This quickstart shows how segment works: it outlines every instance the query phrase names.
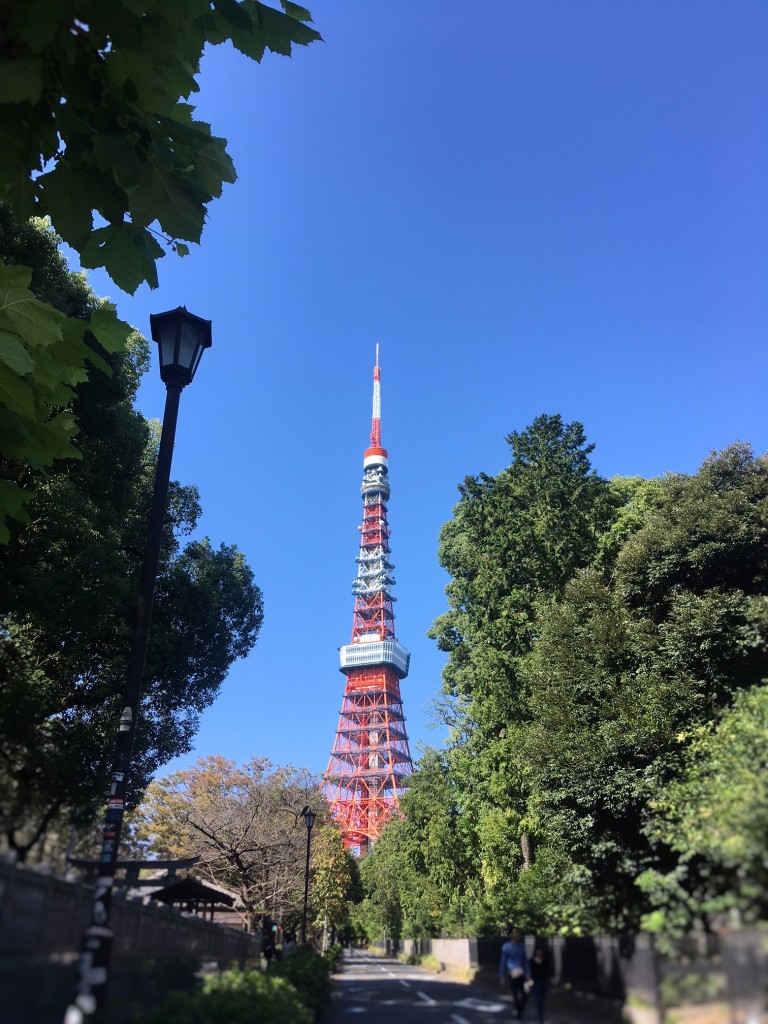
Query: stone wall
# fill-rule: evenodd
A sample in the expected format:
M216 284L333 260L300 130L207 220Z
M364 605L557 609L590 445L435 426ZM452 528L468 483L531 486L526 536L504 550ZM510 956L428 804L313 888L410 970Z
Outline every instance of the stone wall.
M0 1019L5 1024L60 1024L74 988L81 935L90 918L93 888L18 866L0 863ZM112 902L111 923L115 931L107 1019L112 1024L135 1019L137 1011L145 1011L160 1000L169 988L190 988L201 969L257 961L261 951L258 937L159 905L147 905L136 899L127 899L116 893Z

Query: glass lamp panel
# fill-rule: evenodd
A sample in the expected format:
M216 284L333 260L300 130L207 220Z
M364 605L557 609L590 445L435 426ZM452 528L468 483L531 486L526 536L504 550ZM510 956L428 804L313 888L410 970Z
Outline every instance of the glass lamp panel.
M193 372L200 358L196 359L196 350L198 349L202 325L184 318L181 324L179 347L177 356L178 366Z
M175 359L176 341L176 324L171 320L165 320L159 322L158 329L159 336L158 341L160 356L161 367L166 367L174 364Z
M193 366L190 373L190 381L194 378L197 368L201 360L204 349L202 346L198 346Z

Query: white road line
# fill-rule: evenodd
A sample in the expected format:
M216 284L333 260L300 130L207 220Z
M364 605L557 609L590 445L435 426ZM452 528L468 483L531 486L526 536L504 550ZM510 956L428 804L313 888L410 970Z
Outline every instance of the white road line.
M472 1023L462 1016L458 1014L451 1014L451 1020L457 1024L470 1024Z
M401 979L397 979L402 986L407 987L411 987L409 982L405 981Z
M454 1005L464 1008L476 1010L485 1013L499 1013L503 1012L505 1008L505 1004L501 1002L483 1000L472 998L466 998L460 1001L456 1001Z
M419 991L417 991L416 995L427 1003L432 1006L437 1005L437 1002L430 997L426 993Z

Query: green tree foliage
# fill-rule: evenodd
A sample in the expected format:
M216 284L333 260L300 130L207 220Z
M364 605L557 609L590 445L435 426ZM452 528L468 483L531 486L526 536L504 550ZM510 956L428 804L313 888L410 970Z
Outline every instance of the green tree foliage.
M133 407L136 388L148 360L146 341L134 333L127 352L111 354L102 349L90 379L76 385L70 411L80 424L81 460L61 462L37 482L28 525L14 529L0 555L0 761L2 831L6 842L23 856L41 833L56 823L86 823L101 797L111 752L133 628L139 572L153 483L157 434ZM163 544L135 760L134 793L140 793L158 766L189 748L200 711L212 702L231 664L253 647L262 619L261 595L242 554L233 545L214 548L206 538L182 542L195 527L200 511L196 489L173 484ZM43 252L37 286L61 307L76 313L99 305L81 277L68 274L44 229L23 230L22 236ZM30 469L20 460L0 460L0 476L21 487L28 481Z
M311 1024L316 1019L307 1002L290 982L284 978L275 976L274 971L268 974L252 971L229 970L219 975L210 975L204 978L200 989L197 993L170 992L150 1018L150 1024Z
M568 858L578 885L579 903L608 925L638 923L625 919L638 900L632 880L648 864L651 851L642 831L641 811L667 765L655 761L675 743L675 718L678 696L673 686L664 685L651 666L655 643L642 623L637 623L596 572L584 569L566 589L564 600L543 618L541 636L527 666L530 689L530 720L513 732L514 761L526 778L530 793L529 807L539 837Z
M6 464L0 480L0 544L9 540L8 518L29 521L24 506L29 498L36 474L51 466L55 460L81 456L72 441L78 427L73 409L77 385L87 379L89 366L109 373L105 355L125 347L130 328L117 319L112 305L97 300L81 275L70 274L57 248L59 239L38 219L18 226L12 219L7 205L0 202L0 359L0 458Z
M589 458L592 450L579 423L564 424L561 417L542 415L525 431L509 434L511 465L493 478L483 474L465 479L453 519L442 528L439 560L453 578L447 588L450 610L435 622L431 635L450 656L443 677L448 700L453 702L452 743L446 760L457 791L456 806L475 859L475 887L485 894L485 908L494 907L499 927L511 909L513 880L530 860L528 784L515 759L510 737L512 726L528 719L527 678L522 669L538 633L541 616L557 600L574 572L598 557L601 538L612 522L622 497L592 470Z
M313 1011L315 1021L319 1021L330 1007L331 1001L331 982L330 978L331 968L328 960L313 949L298 949L275 964L275 968L270 968L270 973L285 979L296 989L304 1005Z
M75 385L86 380L91 366L105 367L92 339L109 352L124 350L130 330L107 303L62 310L60 288L48 294L35 279L34 262L25 260L8 241L8 212L20 225L33 216L49 216L58 235L79 254L82 267L104 267L117 285L132 294L143 281L157 287L156 261L166 254L161 241L181 256L188 252L187 242L199 242L209 202L220 195L224 183L235 181L235 171L222 139L214 136L209 125L196 119L188 97L199 89L196 80L204 47L229 42L248 57L259 62L266 51L290 56L295 45L305 45L321 37L308 25L309 11L287 0L277 10L255 0L43 0L7 0L0 9L0 399L0 455L38 471L58 459L78 457L72 440L78 425L70 407ZM0 478L0 544L8 517L24 518L29 489Z
M631 536L618 556L616 565L617 589L631 607L655 619L668 615L676 595L681 592L699 595L714 589L757 595L765 595L768 569L766 512L768 460L764 457L755 458L749 444L739 442L707 458L696 475L671 474L660 481L661 491L658 507L650 509L644 528Z
M358 927L372 943L378 944L386 936L397 939L403 934L403 912L401 900L401 844L400 840L404 822L396 817L387 826L369 854L361 861L360 868L361 883L366 896L355 912L355 920ZM418 889L424 881L423 877L417 880L410 878L410 888Z
M408 826L403 835L404 857L413 877L429 877L430 885L422 889L414 906L405 894L402 898L407 920L418 922L420 935L431 935L438 922L452 935L467 917L481 918L485 905L483 887L479 885L472 869L477 846L470 813L472 802L460 788L448 756L427 748L420 759L419 770L413 777L402 802L402 809Z
M513 443L514 465L494 479L470 480L442 538L442 559L454 578L449 588L450 612L436 623L434 633L449 655L443 716L452 729L445 755L430 754L415 773L403 820L381 839L413 873L380 870L364 874L369 905L391 906L394 878L403 929L416 930L405 911L412 891L421 899L436 886L442 900L436 926L478 931L510 919L531 930L577 932L638 927L642 919L659 929L683 929L727 908L752 921L765 915L763 792L757 779L765 760L764 685L768 672L768 461L740 442L707 458L696 475L672 474L658 480L597 480L589 471L583 437L553 418L541 418ZM479 922L459 896L479 889ZM554 493L573 505L573 516L562 515ZM567 459L569 430L582 454ZM460 864L463 873L441 888ZM457 818L447 829L448 808Z
M526 663L531 718L514 733L515 760L531 786L531 805L543 839L567 858L580 889L580 901L603 926L636 926L650 905L633 882L642 871L675 872L679 852L649 825L649 809L671 779L678 777L689 731L716 721L738 688L755 685L768 673L768 636L765 589L768 558L764 542L768 518L768 461L754 458L747 444L738 444L708 458L695 476L671 475L633 491L642 503L643 515L628 507L616 525L634 518L636 525L618 549L610 574L586 568L575 574L560 602L543 614L539 639Z
M460 935L465 927L482 930L488 911L487 891L483 880L476 877L475 865L479 851L477 801L473 793L464 790L458 780L463 777L456 767L458 763L455 750L445 754L426 748L402 802L402 809L405 820L399 831L399 858L403 870L394 876L398 881L406 935L429 936L439 930Z
M697 728L686 745L682 773L655 794L651 807L650 833L674 850L678 863L667 873L651 868L638 880L655 909L644 918L645 927L673 935L704 919L725 915L729 923L765 921L768 916L768 863L766 859L766 836L768 832L768 686L762 685L740 693L719 720Z
M105 267L118 286L132 293L143 280L157 286L155 263L165 252L156 239L160 232L177 251L186 252L179 240L199 242L208 202L220 195L223 183L235 181L235 171L222 139L213 136L209 125L194 118L194 107L185 101L199 89L196 80L205 46L229 42L249 58L259 61L267 50L290 57L294 45L305 45L321 37L308 25L309 11L286 0L279 11L256 0L118 0L105 4L97 0L10 0L0 13L0 197L9 202L17 221L42 213L51 217L55 230L80 254L84 267Z
M428 937L443 932L453 935L484 932L488 926L489 904L483 879L478 877L475 857L478 845L474 832L477 820L465 812L466 804L459 797L457 785L446 758L436 751L428 749L424 753L401 804L403 815L392 820L360 866L362 886L366 897L355 911L355 921L371 942L379 943L382 937Z
M608 484L591 470L589 456L594 446L587 444L581 423L564 424L559 416L539 416L525 432L509 434L512 463L496 477L468 477L460 487L461 500L454 510L454 518L442 527L439 560L453 578L446 589L450 610L435 622L431 634L450 657L443 676L447 692L467 700L466 715L487 737L521 716L523 709L516 660L528 651L536 633L536 620L578 567L590 564L596 553L599 536L611 521L614 508Z
M344 847L341 834L335 825L329 822L314 828L311 843L311 901L314 925L317 930L322 930L323 948L327 947L330 933L339 931L349 925L351 904L362 898L359 889L359 872L356 860Z
M619 917L626 913L633 891L630 879L651 860L665 856L645 833L646 809L664 783L679 772L680 736L717 719L737 688L755 685L768 673L768 636L765 589L768 563L764 541L768 517L768 461L754 458L747 445L739 444L707 459L696 476L669 476L659 483L658 500L648 509L644 526L629 537L618 554L611 579L604 581L594 571L577 574L560 605L545 616L540 641L530 661L533 721L520 738L522 757L551 828L594 876L604 897L614 900Z

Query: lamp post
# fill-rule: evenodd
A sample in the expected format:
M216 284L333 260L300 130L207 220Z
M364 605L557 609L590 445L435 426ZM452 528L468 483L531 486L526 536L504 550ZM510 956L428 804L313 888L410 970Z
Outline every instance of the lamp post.
M100 864L94 891L91 922L83 934L76 994L65 1015L65 1024L78 1024L101 1008L105 998L114 932L109 924L112 893L130 771L130 764L139 709L164 519L166 510L175 433L181 392L193 379L204 349L211 346L211 322L189 313L184 306L150 317L151 334L159 349L161 378L167 389L163 422L146 540L141 570L135 628L128 666L102 833Z
M303 907L302 928L302 945L306 945L307 920L310 859L311 833L316 817L316 812L312 811L309 806L305 806L300 815L304 820L307 831L307 840L305 874L304 903Z

